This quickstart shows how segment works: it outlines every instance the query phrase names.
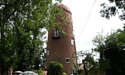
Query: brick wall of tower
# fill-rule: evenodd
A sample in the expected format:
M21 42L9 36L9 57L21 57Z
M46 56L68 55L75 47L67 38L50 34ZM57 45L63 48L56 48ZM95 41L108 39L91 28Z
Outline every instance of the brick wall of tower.
M66 34L59 33L59 37L61 37L57 39L53 39L54 32L53 28L49 31L48 36L47 53L48 51L47 56L47 61L46 63L48 67L49 62L53 61L57 61L61 63L62 65L63 63L63 71L67 73L69 75L70 75L71 66L73 69L73 62L77 63L76 62L76 53L75 55L76 51L75 44L75 39L73 33L73 27L71 22L69 25L69 21L70 22L72 17L70 16L72 15L68 8L67 7L63 5L64 12L65 10L66 12L62 15L68 18L66 22L66 25L62 27L64 27L64 32L65 30ZM67 64L65 59L67 58L70 58L70 62L68 63ZM75 58L73 60L72 57L74 53ZM71 40L74 40L74 44L71 43Z

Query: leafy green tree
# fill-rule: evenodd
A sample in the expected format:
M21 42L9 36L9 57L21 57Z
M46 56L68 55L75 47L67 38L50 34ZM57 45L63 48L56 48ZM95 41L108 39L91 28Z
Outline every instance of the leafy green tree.
M73 63L75 70L75 71L74 75L80 75L82 71L83 70L78 67L81 66L77 63Z
M36 59L41 59L41 55L43 50L43 40L42 38L45 33L42 29L44 28L49 29L54 25L57 24L53 21L55 21L55 17L54 14L59 13L59 9L55 8L57 7L56 4L52 5L52 0L0 0L0 69L2 73L2 75L4 75L3 73L6 71L11 67L12 67L17 70L28 70L33 68L35 64L34 63Z
M112 34L107 38L105 42L105 48L106 46L105 50L106 48L105 53L105 55L104 53L106 60L107 58L110 62L110 69L107 70L108 75L115 74L124 75L125 73L124 71L125 67L125 60L124 62L125 56L125 50L124 52L125 46L125 32L124 31L120 32L122 31L118 32L120 31L116 32Z
M102 17L106 17L108 19L113 16L118 15L119 15L119 16L121 20L125 20L125 0L108 0L109 3L108 4L104 3L100 5L103 7L100 12L102 15Z
M85 70L85 75L87 75L92 72L93 72L93 75L95 70L97 70L97 64L94 60L94 58L90 55L92 54L88 53L85 58L85 60L84 58L82 62L84 66L83 65L84 72ZM98 71L96 71L96 72L97 72Z
M47 68L48 73L46 74L49 75L61 75L62 73L62 71L63 65L55 61L51 61L53 62L50 62Z
M105 43L106 37L102 35L104 33L102 32L100 33L98 33L98 36L97 34L93 40L92 39L93 44L97 47L93 49L95 52L99 53L99 67L101 72L105 71L103 70L110 67L108 65L108 59L107 61L104 57L105 45ZM104 64L104 62L105 62L105 63Z
M88 53L82 51L78 53L80 54L77 56L84 57L84 59L82 59L83 71L84 69L85 75L88 75L92 73L94 75L95 74L96 75L98 71L99 65L98 67L98 62L94 60L93 51L90 53L86 52Z
M124 52L125 48L125 31L123 30L118 29L116 32L114 32L110 35L106 37L103 45L96 46L98 47L96 49L99 53L100 51L98 50L102 50L103 54L102 53L103 57L103 61L99 64L105 69L102 70L105 70L107 74L108 75L124 75L125 73L124 71L125 67L125 60L124 62L125 56L125 50ZM108 68L106 68L103 67L106 67L107 64L108 66Z

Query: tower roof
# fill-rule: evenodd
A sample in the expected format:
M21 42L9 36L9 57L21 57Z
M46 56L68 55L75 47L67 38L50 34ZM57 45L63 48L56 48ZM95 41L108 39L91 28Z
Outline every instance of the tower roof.
M71 13L71 12L70 8L63 4L60 4L56 7L61 8L66 11Z

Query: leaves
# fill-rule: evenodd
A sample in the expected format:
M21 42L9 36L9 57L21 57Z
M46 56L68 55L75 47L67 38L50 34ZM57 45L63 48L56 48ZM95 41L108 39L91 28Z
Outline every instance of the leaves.
M0 0L0 26L1 24L0 29L0 68L2 67L4 71L4 68L7 69L12 66L13 66L13 69L22 70L29 70L35 67L32 66L37 65L34 63L36 58L37 59L40 61L41 61L41 56L43 52L43 45L44 41L41 39L44 35L46 33L40 30L44 28L49 29L54 25L55 25L54 21L56 20L53 18L56 13L60 13L56 10L60 10L55 8L54 8L55 12L51 13L53 11L51 11L53 7L54 7L58 7L52 4L52 0L12 0L14 1L8 0ZM36 64L39 65L40 63ZM6 66L7 65L9 66Z
M111 5L107 5L106 3L101 4L102 9L101 10L100 12L102 17L104 17L108 19L110 19L110 17L115 16L116 16L116 14L120 16L118 17L122 20L125 20L125 14L124 16L125 6L125 0L109 0L109 1Z
M63 65L58 62L54 61L51 61L48 66L47 71L48 71L48 75L59 75L63 73L61 73L62 71Z
M125 57L125 53L124 51L125 45L124 47L125 43L125 34L124 30L122 30L118 29L117 31L112 33L106 37L103 43L104 44L100 44L96 46L95 50L100 53L100 57L99 61L100 69L104 70L106 71L108 75L119 74L121 73L124 74L124 70L123 72L124 67L123 67L125 63L123 62ZM112 71L116 71L114 72L112 74Z
M93 50L90 54L90 52L85 52L81 51L78 53L78 57L82 58L83 69L86 75L88 75L88 73L91 73L96 75L99 69L99 67L98 62L94 60ZM76 64L74 64L75 68L80 71L81 70L77 68L80 67Z

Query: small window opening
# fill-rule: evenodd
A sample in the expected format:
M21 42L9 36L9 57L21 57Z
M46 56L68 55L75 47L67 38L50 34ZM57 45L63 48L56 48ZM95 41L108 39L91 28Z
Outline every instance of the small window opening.
M73 19L71 17L71 22L73 22Z
M59 33L58 30L55 30L54 33L54 37L59 37Z
M71 39L71 44L74 45L74 39Z
M47 50L47 55L49 55L49 50Z
M70 63L70 58L65 58L66 63Z
M59 38L59 32L57 27L54 31L53 38Z

